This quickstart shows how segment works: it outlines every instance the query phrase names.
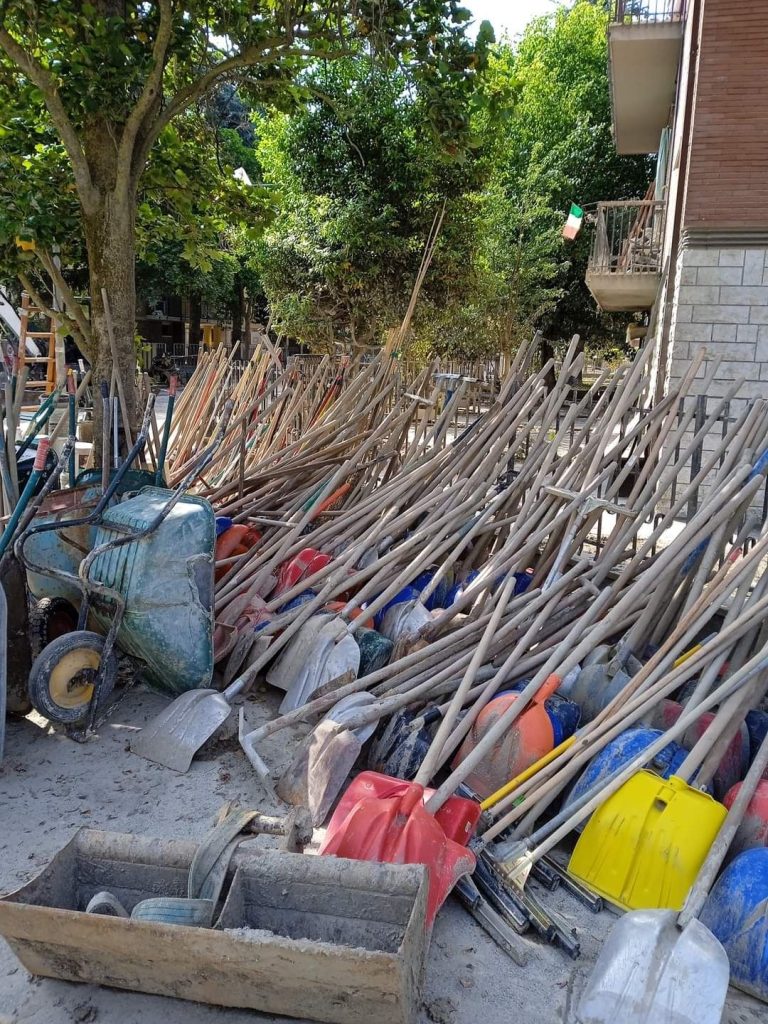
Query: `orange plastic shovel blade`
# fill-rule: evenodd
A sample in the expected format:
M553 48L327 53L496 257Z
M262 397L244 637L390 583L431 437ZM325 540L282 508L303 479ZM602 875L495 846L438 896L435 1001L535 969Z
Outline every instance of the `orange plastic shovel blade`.
M384 798L399 796L405 793L413 784L409 781L372 771L365 771L358 774L350 784L338 803L327 827L326 840L339 828L355 805L362 799L371 797ZM447 837L462 846L466 846L473 834L481 813L481 806L474 800L452 795L435 814L435 818ZM435 791L427 786L424 790L424 801L428 800Z
M448 838L438 822L424 807L424 787L415 783L406 783L405 791L389 797L367 797L357 802L333 832L329 831L319 852L324 855L334 855L346 858L400 864L423 864L427 867L429 879L427 914L427 925L431 926L440 907L460 877L473 871L476 863L474 853Z

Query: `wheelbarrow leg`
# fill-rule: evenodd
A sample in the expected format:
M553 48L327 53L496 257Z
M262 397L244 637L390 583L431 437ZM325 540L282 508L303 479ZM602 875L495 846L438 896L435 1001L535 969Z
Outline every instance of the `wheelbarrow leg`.
M105 683L105 667L109 662L112 652L116 645L116 640L125 612L125 602L119 594L113 592L116 607L111 625L104 641L104 646L93 684L93 690L86 713L84 726L75 725L68 730L70 737L77 742L85 742L95 726L97 711L100 707ZM86 593L80 613L81 620L87 619L88 609L88 597ZM84 625L78 623L79 629L85 629Z

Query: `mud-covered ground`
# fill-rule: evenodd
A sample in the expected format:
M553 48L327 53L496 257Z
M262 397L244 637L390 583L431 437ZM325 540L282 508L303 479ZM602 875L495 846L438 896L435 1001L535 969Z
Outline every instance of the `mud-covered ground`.
M0 770L0 892L12 891L38 872L81 826L161 837L199 839L210 829L216 811L226 800L276 813L282 809L266 798L235 741L205 751L184 777L132 755L126 747L131 733L165 705L165 699L140 689L130 693L111 719L85 745L77 745L36 717L8 722L5 759ZM521 938L528 952L528 964L522 969L507 958L452 898L440 912L430 948L421 1024L507 1024L511 1021L540 1024L568 1021L613 917L608 911L596 916L565 895L557 895L557 909L579 933L582 957L574 961L555 948ZM253 1024L263 1018L249 1011L227 1010L164 998L31 977L0 940L0 1023L57 1024L94 1021L126 1024ZM726 1024L755 1024L768 1018L767 1008L731 989L725 1017ZM274 769L286 766L298 736L284 733L263 744L265 758ZM273 694L254 694L246 705L251 723L274 713Z

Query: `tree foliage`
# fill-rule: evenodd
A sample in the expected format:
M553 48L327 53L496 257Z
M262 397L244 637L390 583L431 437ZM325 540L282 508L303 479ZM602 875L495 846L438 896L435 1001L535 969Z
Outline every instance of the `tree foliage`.
M463 120L471 145L455 157L448 141L424 130L429 98L404 76L381 77L359 55L311 77L310 85L320 97L297 113L269 117L260 130L259 157L266 180L275 188L279 211L259 248L258 266L277 323L288 334L312 345L375 341L401 316L435 208L446 201L445 228L414 320L413 347L421 353L437 352L469 357L506 351L537 327L557 341L578 332L591 343L617 337L621 318L600 315L584 283L589 244L587 229L574 243L562 240L561 229L572 201L588 207L600 200L643 195L651 172L646 159L616 156L611 134L606 45L607 14L601 6L584 1L532 22L517 45L504 40L481 54L482 73ZM483 28L484 45L493 39Z
M428 96L400 71L382 73L368 57L360 56L320 70L310 83L318 98L292 117L277 113L262 124L259 157L268 184L274 188L278 212L260 247L258 264L277 328L306 343L325 348L337 343L364 346L374 343L403 316L428 231L437 211L446 203L445 227L429 278L425 298L450 306L471 289L471 276L466 271L472 256L475 227L464 199L477 180L477 161L471 149L456 156L429 129Z
M539 180L545 183L548 204L564 218L573 201L587 210L599 201L643 197L652 175L649 159L617 155L612 136L609 87L607 71L607 5L578 0L571 9L560 9L552 16L532 20L513 54L514 72L520 88L515 120L509 123L504 146L509 158L503 172L512 197L531 163L537 164ZM577 240L562 247L568 258L559 279L562 294L556 305L540 319L539 325L551 337L563 339L576 332L593 341L615 335L613 319L600 314L584 283L589 250L589 232L583 229Z
M434 215L445 206L444 226L413 324L413 350L473 357L511 349L536 327L558 340L579 332L588 342L617 336L617 319L600 315L584 284L589 241L587 230L573 244L562 241L561 229L570 204L642 196L652 173L646 158L616 156L611 135L606 46L607 5L581 0L531 24L518 42L496 42L486 23L471 43L464 31L470 16L455 0L365 0L324 2L229 0L225 3L105 0L0 0L0 277L17 276L40 292L58 271L51 255L58 252L69 299L66 323L95 363L98 378L111 370L100 289L109 292L124 378L132 375L136 275L144 299L172 293L230 309L236 326L265 291L274 328L316 348L375 345L402 316ZM20 251L16 239L35 239L36 252ZM89 308L73 300L90 291ZM233 175L242 166L251 185Z
M472 89L474 49L462 30L470 15L453 0L357 0L351 3L334 0L230 0L217 4L195 0L1 0L0 5L0 110L14 105L13 94L21 95L23 122L3 126L18 133L12 145L23 162L29 127L43 136L45 146L63 149L67 159L60 192L76 197L89 273L90 306L87 314L69 293L70 309L94 362L94 380L109 379L113 360L104 294L109 296L119 372L123 378L131 414L135 406L134 365L136 221L140 186L156 143L182 115L223 83L241 83L255 102L287 109L305 97L302 76L316 62L340 59L364 45L379 61L408 64L430 95L429 115L438 130L448 126L456 139L461 135L464 98ZM32 198L21 208L13 208L18 223L4 223L5 238L49 226L48 234L34 235L41 257L56 240L56 217L48 217L47 226L35 222ZM173 166L170 180L183 187Z

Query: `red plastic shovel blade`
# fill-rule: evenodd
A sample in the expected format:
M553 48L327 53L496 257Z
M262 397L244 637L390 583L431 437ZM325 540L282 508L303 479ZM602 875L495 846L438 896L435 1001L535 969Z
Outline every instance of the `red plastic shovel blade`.
M475 870L476 859L472 851L448 838L438 822L423 806L424 788L416 783L404 783L405 791L388 797L367 796L358 801L334 831L329 830L319 852L324 855L333 855L353 859L402 864L423 864L428 868L429 884L427 910L427 925L431 926L440 907L460 877Z
M279 567L278 576L278 583L274 592L273 597L281 596L303 579L313 574L328 565L332 559L329 555L323 553L318 549L309 547L302 549L299 553Z
M374 771L363 771L350 784L338 804L327 827L326 844L357 803L363 799L373 797L384 799L403 795L415 784ZM480 805L474 800L456 796L451 796L434 816L446 837L462 846L466 846L473 834L481 813ZM434 791L431 787L423 790L423 799L427 801Z

